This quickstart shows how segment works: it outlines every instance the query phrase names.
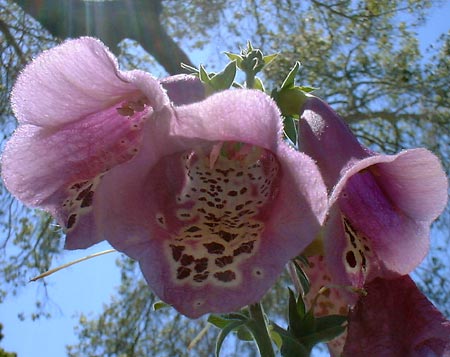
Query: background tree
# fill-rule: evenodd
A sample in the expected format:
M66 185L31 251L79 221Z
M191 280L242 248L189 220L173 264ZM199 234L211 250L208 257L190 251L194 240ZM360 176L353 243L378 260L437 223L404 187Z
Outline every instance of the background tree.
M439 1L405 0L386 1L364 0L349 0L334 2L287 0L250 0L238 2L194 0L182 3L176 0L52 1L0 0L0 121L4 141L16 127L9 103L9 94L18 72L36 54L66 38L90 34L99 37L120 57L121 65L126 69L137 67L157 73L175 74L181 72L180 62L191 64L199 55L209 70L218 70L225 63L220 51L235 51L249 40L266 53L279 52L279 56L264 74L264 82L273 88L278 85L297 59L304 65L297 82L319 88L316 93L327 101L342 115L362 141L373 149L391 153L410 147L426 146L440 156L448 174L449 170L449 125L450 33L442 34L441 39L424 53L420 52L415 29L425 23L430 10L439 8ZM188 354L184 347L202 330L206 322L186 320L167 308L152 313L152 304L156 301L129 260L118 260L123 275L116 295L98 316L90 320L82 314L78 331L80 343L67 349L70 356L97 355L158 355L158 350L173 355ZM61 232L45 214L26 209L9 196L2 185L0 191L0 223L2 230L0 241L0 303L7 293L16 294L30 277L48 269L57 259L63 240ZM433 230L433 250L414 276L425 292L446 315L450 317L450 264L441 257L450 256L449 227L450 214L448 209ZM285 293L286 279L282 279L266 299L269 315L282 320L287 297ZM215 330L211 326L196 346L197 353L211 351ZM236 344L236 351L251 354L249 344ZM49 314L45 309L38 308L34 317Z
M4 350L4 349L0 347L0 357L17 357L17 354L12 352L8 352ZM3 326L4 325L0 324L0 342L3 339L4 335L2 333Z

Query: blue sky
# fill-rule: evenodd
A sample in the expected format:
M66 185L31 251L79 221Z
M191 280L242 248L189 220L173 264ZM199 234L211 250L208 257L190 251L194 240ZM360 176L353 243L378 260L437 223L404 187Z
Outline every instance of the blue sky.
M18 296L8 296L5 303L0 305L0 321L4 326L3 332L5 337L0 346L7 350L18 353L18 357L34 357L38 356L59 357L66 355L65 344L75 344L77 340L74 331L74 327L77 323L79 314L94 315L96 311L100 311L103 304L108 303L119 281L119 272L114 262L120 253L113 253L90 260L63 270L47 278L49 299L47 303L53 317L32 322L28 318L25 322L18 319L18 314L24 311L26 315L33 312L36 299L43 298L37 284L30 283L22 289ZM420 29L419 37L422 50L435 41L440 34L449 30L450 26L448 19L450 12L450 1L446 1L443 8L434 10L426 26ZM109 248L106 243L102 243L85 251L65 251L60 259L60 264ZM199 61L206 62L200 58Z

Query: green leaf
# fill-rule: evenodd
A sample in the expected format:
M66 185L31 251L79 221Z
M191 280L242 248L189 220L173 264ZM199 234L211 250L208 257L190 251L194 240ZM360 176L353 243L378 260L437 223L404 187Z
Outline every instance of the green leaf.
M344 332L346 328L343 324L347 321L347 317L342 315L331 315L315 318L314 317L311 309L305 316L305 319L310 313L313 319L313 323L300 338L301 342L306 346L311 349L317 344L321 342L327 342L337 337Z
M255 77L254 79L254 83L253 88L255 89L262 90L260 91L265 92L265 88L263 83L261 79L259 77Z
M243 58L241 55L235 54L228 52L224 52L227 57L232 61L236 61L238 68L241 68L241 65Z
M295 86L295 78L300 68L301 64L301 63L297 61L294 66L289 73L285 79L282 84L281 89L289 89Z
M278 55L278 53L275 53L275 54L263 56L263 59L264 63L266 66L272 62Z
M295 144L297 141L297 130L296 123L295 119L290 116L286 116L283 121L284 131L285 135L291 142Z
M245 321L249 318L243 314L239 313L231 313L229 314L217 315L213 314L209 315L207 321L220 329L222 329L230 323L236 321Z
M199 70L199 77L202 82L209 84L210 80L209 76L204 67L202 66L204 65L200 65Z
M161 301L158 301L154 303L152 307L154 311L155 311L165 308L171 307L172 306Z
M210 315L207 320L210 323L220 329L222 329L230 323L230 320L228 319L223 318L222 316L216 315Z
M320 89L316 87L304 86L295 86L295 88L305 93L310 93L314 91Z
M305 295L308 294L311 284L310 286L310 281L308 277L298 262L294 260L293 262L296 269L297 275L298 277L304 293ZM309 263L306 264L309 265Z
M310 356L309 352L305 346L304 346L294 337L287 331L276 324L276 323L272 322L271 325L274 332L278 334L281 338L282 342L281 349L280 349L282 357L308 357Z
M307 346L311 348L317 344L321 342L328 342L332 340L340 335L345 331L346 327L344 326L333 326L335 327L330 327L324 330L310 334L311 335L303 336L301 339L302 343Z
M236 74L236 62L234 61L228 64L224 69L224 70L214 75L210 78L209 85L216 91L224 90L230 88L234 81Z
M192 66L188 65L184 63L182 63L180 64L181 68L188 70L190 73L198 75L199 73L199 69L196 68Z
M318 331L326 329L330 327L343 325L347 320L347 316L343 315L326 315L328 316L324 316L316 318L316 331Z
M253 336L246 326L244 325L245 326L240 326L237 331L237 336L240 340L245 341L251 341L253 340Z
M221 330L217 338L216 344L216 348L215 353L216 357L219 357L220 351L220 350L225 339L231 331L245 324L246 322L242 320L238 320L230 323Z
M303 312L301 307L299 310L295 296L292 290L288 288L289 292L288 317L289 329L293 336L300 336L302 332L302 321L304 317L304 309Z
M306 347L304 346L298 341L294 338L288 335L282 335L282 339L283 343L281 349L281 355L284 357L308 357L311 355L310 354Z
M269 334L272 340L278 348L280 350L281 350L282 344L282 338L280 334L273 329L272 325L269 325Z

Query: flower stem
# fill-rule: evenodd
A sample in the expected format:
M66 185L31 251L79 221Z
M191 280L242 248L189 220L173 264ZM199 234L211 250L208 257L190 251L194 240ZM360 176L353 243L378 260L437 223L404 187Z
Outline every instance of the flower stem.
M253 70L247 70L245 71L246 79L246 88L249 89L253 89L255 80L255 74Z
M256 341L261 357L275 357L272 342L269 334L264 316L262 305L259 303L249 305L250 318L253 322L251 330Z

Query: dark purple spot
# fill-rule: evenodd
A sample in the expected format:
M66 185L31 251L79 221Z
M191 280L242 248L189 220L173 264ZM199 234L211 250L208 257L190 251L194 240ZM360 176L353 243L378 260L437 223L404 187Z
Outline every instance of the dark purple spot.
M235 239L238 235L239 234L233 234L222 230L217 233L218 236L227 242L229 242Z
M209 274L209 272L205 272L201 274L196 274L193 276L193 280L197 282L201 282L207 279Z
M197 273L198 273L202 272L206 270L208 265L208 258L201 258L195 260L195 264L194 268Z
M233 190L231 192L230 190L227 194L230 196L237 196L238 192Z
M213 242L209 243L203 244L206 249L207 249L208 253L213 254L223 254L225 247L221 244L216 242Z
M78 194L76 198L76 200L80 201L81 200L91 191L92 185L92 184L90 185L86 188L80 192Z
M220 281L225 282L229 282L236 279L236 275L233 271L229 270L222 272L216 272L214 275L215 278Z
M241 210L244 206L244 204L240 204L235 207L235 208L237 211Z
M186 266L190 265L194 260L194 257L191 255L183 254L180 261L181 265Z
M92 204L94 193L94 191L89 191L83 199L81 203L80 207L90 207Z
M221 268L232 263L233 261L233 256L223 256L215 259L215 264L219 267Z
M73 227L76 222L77 216L76 214L71 214L68 219L67 221L66 228L69 229Z
M177 270L177 279L184 279L188 277L191 273L191 269L184 267L179 267Z
M189 227L189 228L184 231L186 232L192 233L202 230L198 227L196 226L193 226Z
M71 186L70 189L74 190L78 190L84 186L89 182L87 181L81 181L83 182L76 183Z
M240 194L244 194L247 190L247 189L248 188L244 187L240 190Z
M252 251L254 247L254 242L256 241L248 241L250 242L245 242L241 244L238 248L233 251L233 255L235 256L239 255L243 253L250 254Z
M185 249L185 247L184 246L180 246L170 245L170 246L172 250L172 255L174 260L177 261L179 260L182 254L182 253Z
M351 268L355 268L357 264L355 256L353 252L354 251L348 251L346 255L346 260L349 265Z
M359 250L360 255L362 259L362 263L361 264L364 269L366 269L366 259L364 254L363 251Z

